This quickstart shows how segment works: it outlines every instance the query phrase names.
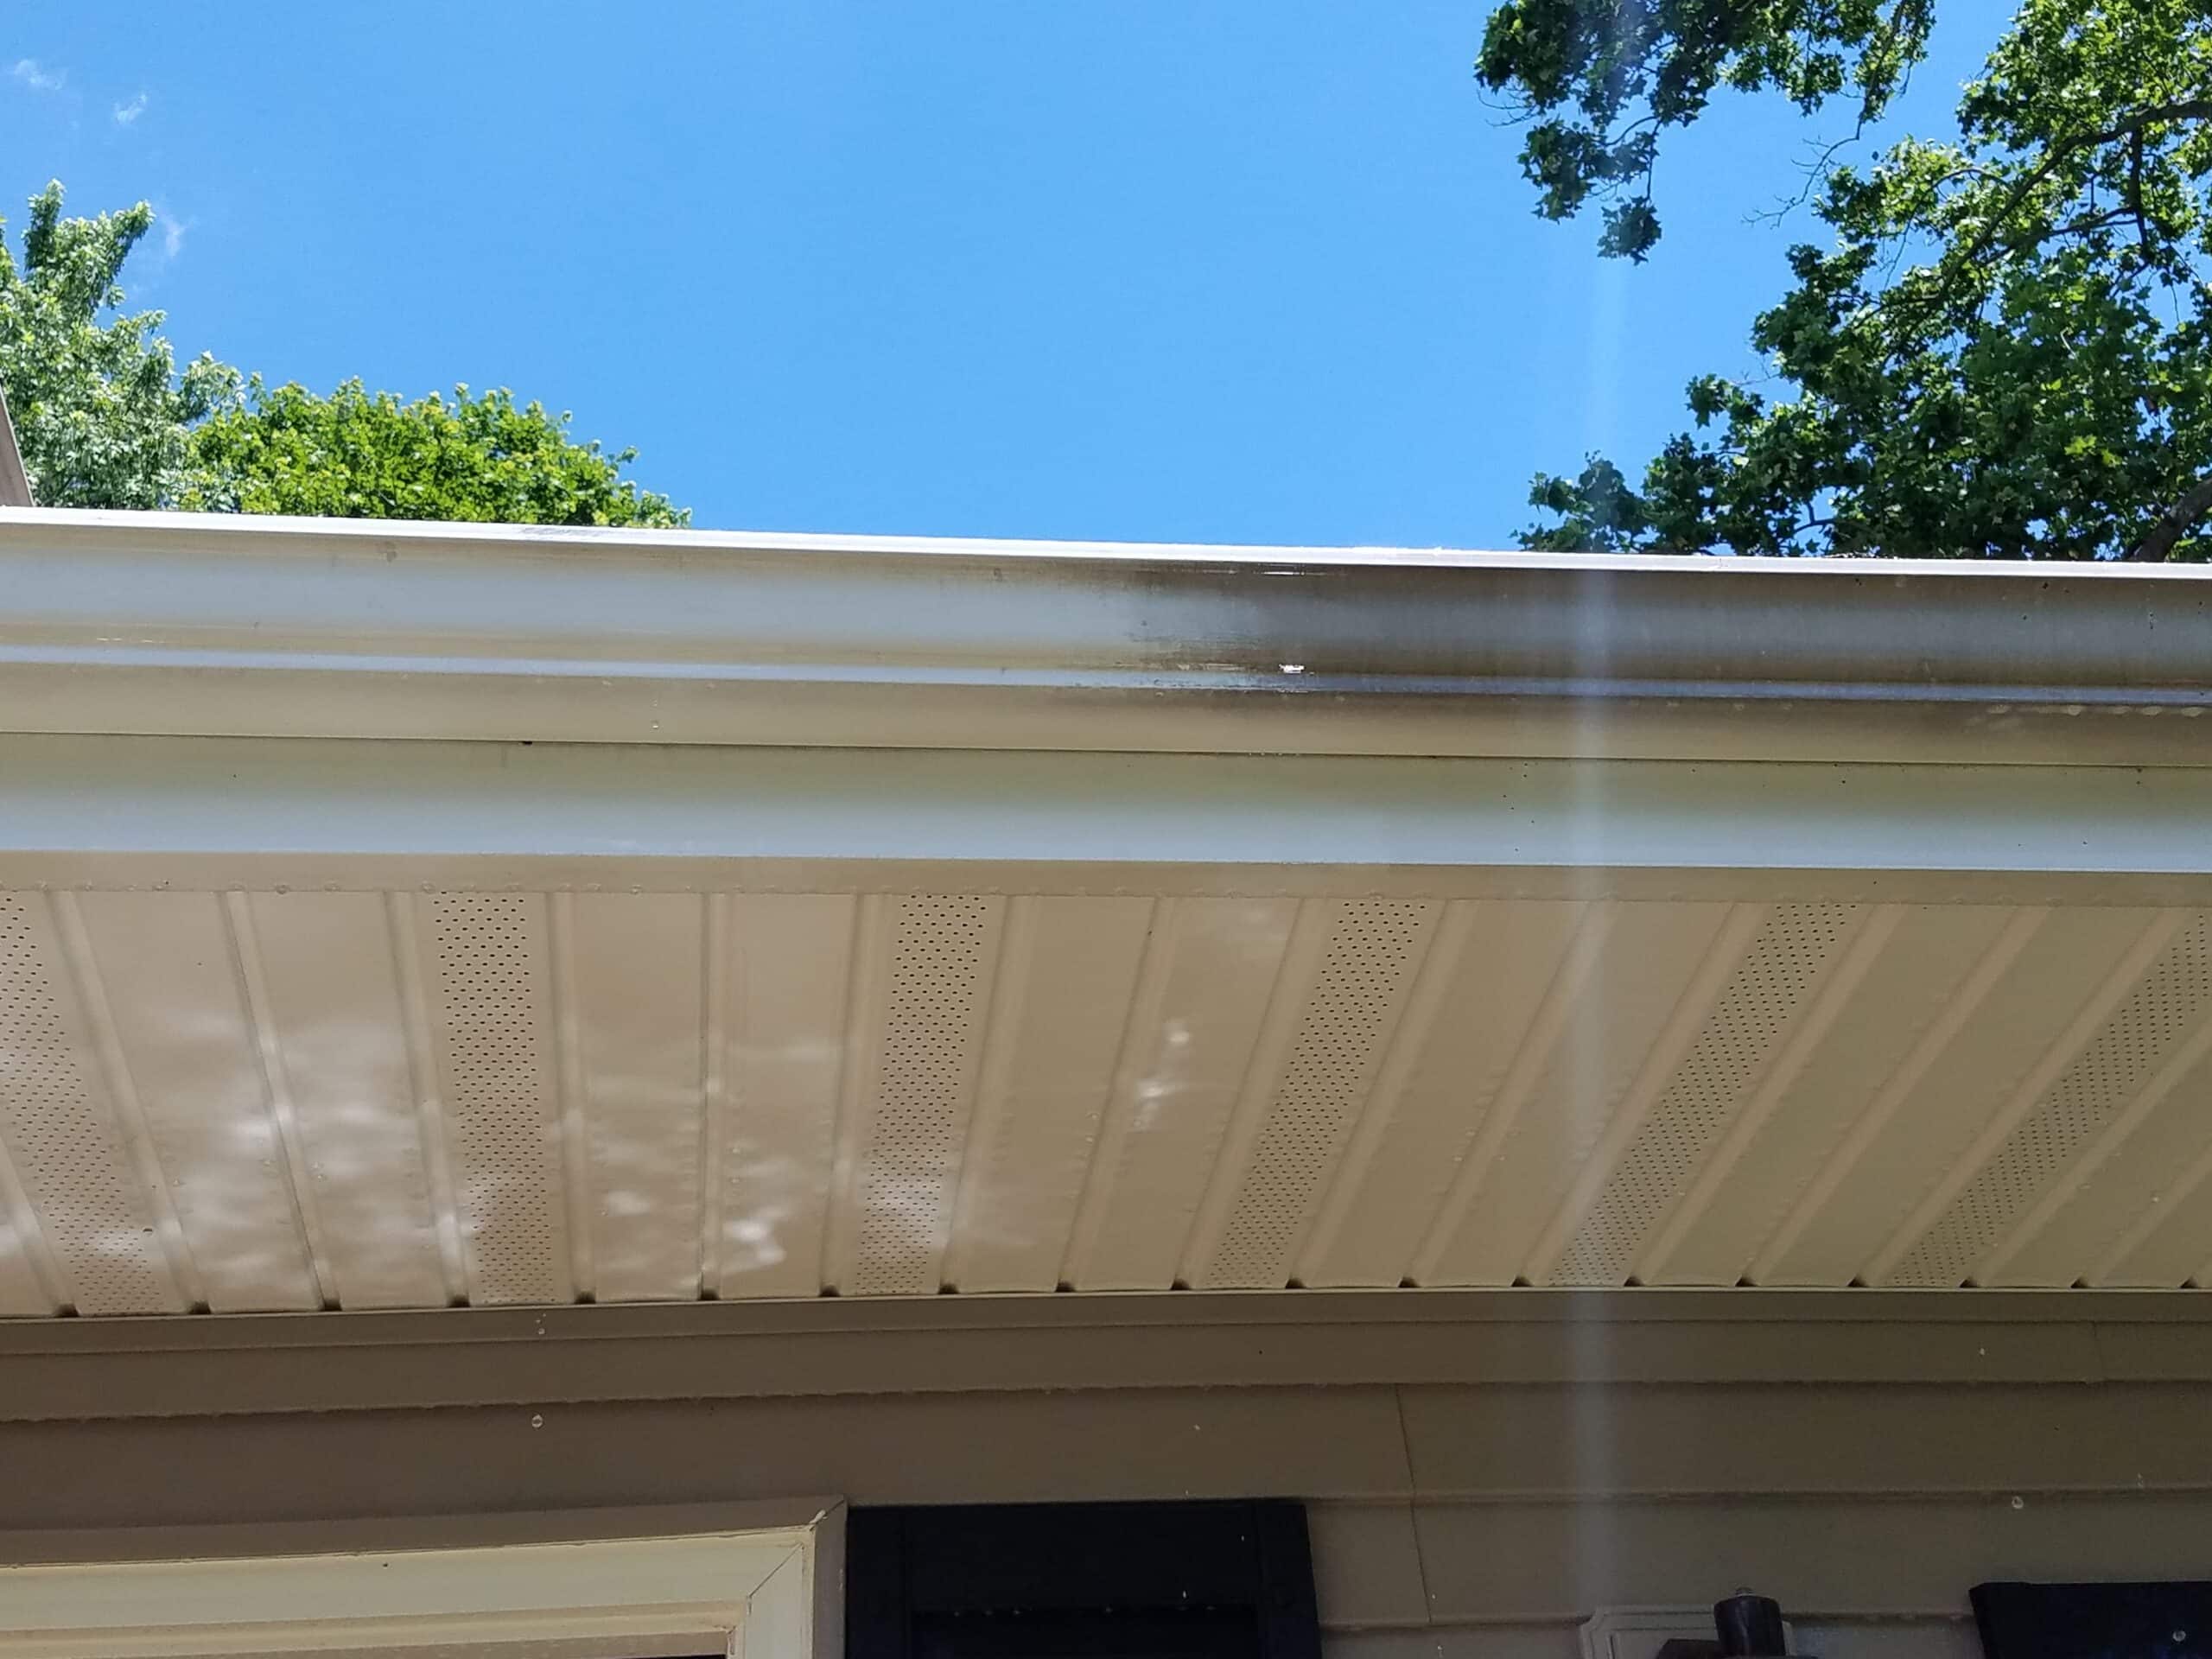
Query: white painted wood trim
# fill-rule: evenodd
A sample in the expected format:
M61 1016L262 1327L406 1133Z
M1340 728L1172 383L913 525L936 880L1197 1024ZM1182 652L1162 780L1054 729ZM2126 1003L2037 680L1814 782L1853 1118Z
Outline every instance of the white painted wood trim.
M566 1659L720 1652L737 1659L834 1659L841 1652L842 1507L829 1505L802 1523L716 1533L385 1551L0 1567L0 1659L207 1659L213 1656L340 1654L356 1656L556 1654Z

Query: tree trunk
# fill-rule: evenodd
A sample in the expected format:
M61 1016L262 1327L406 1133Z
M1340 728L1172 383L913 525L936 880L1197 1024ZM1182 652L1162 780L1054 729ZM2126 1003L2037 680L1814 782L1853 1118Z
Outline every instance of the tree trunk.
M2212 477L2207 477L2195 485L2160 516L2140 541L2124 556L2127 560L2137 562L2164 562L2182 537L2212 509Z

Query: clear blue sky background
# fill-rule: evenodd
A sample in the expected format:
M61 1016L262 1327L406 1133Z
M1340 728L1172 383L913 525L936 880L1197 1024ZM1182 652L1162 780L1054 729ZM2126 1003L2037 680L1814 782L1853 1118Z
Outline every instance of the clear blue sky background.
M1753 372L1745 324L1783 286L1783 249L1819 232L1802 212L1779 228L1746 219L1795 190L1809 141L1847 130L1842 111L1808 124L1772 102L1729 99L1662 159L1665 242L1643 269L1594 257L1594 226L1537 221L1510 130L1471 79L1486 5L1278 0L944 0L656 4L102 5L13 0L0 27L0 198L16 236L22 198L58 175L79 212L150 199L162 217L125 276L134 301L166 308L175 345L324 390L351 375L412 396L466 380L575 410L576 433L641 450L635 475L694 508L699 524L766 529L1317 543L1499 546L1525 521L1529 478L1600 448L1636 464L1681 423L1681 386L1695 372ZM1999 0L1947 0L1936 52L1897 126L1935 133L2010 9Z

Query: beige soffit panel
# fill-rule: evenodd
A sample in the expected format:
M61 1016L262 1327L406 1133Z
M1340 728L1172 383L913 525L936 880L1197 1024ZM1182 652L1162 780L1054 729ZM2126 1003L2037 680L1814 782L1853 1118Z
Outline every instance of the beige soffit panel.
M563 1166L580 1160L559 1097L547 897L533 894L435 894L418 898L408 919L434 1013L439 1096L454 1150L454 1191L471 1300L486 1304L567 1300L574 1293L569 1184Z
M1183 1269L1183 1252L1265 1025L1291 940L1299 906L1284 900L1166 899L1156 908L1152 938L1128 1019L1128 1037L1075 1223L1061 1278L1079 1288L1166 1290Z
M2172 919L2129 909L2055 911L2037 926L1949 1041L1916 1049L1823 1166L1800 1206L1763 1247L1748 1275L1762 1284L1845 1284L1878 1262L1917 1209L1968 1164L1978 1138L2049 1087L2148 966Z
M2212 1284L2212 1185L2206 1178L2212 1173L2212 1150L2199 1141L2196 1149L2150 1207L2136 1212L2134 1222L2082 1277L2091 1285L2120 1287L2152 1287L2171 1268L2178 1282ZM2196 1116L2201 1121L2206 1113L2200 1097Z
M2080 1163L2107 1130L2140 1117L2188 1074L2212 1042L2212 935L2202 914L2152 932L2165 948L2052 1084L2027 1103L1992 1122L1969 1157L1975 1168L1938 1188L1869 1274L1885 1282L1916 1286L1955 1285L1965 1277L1981 1281L2007 1261L2009 1236L2031 1227L2040 1209L2060 1203L2091 1176Z
M1405 1000L1429 943L1436 906L1403 901L1367 900L1305 906L1293 938L1269 1020L1193 1235L1185 1246L1183 1282L1199 1288L1273 1287L1287 1281L1294 1253L1395 1032Z
M849 895L754 894L709 897L709 1012L722 1026L709 1036L708 1099L710 1164L705 1207L716 1249L715 1294L723 1297L808 1296L820 1290L836 1153L838 1109L848 1058L849 998L859 902Z
M48 1262L60 1300L83 1314L181 1311L198 1300L181 1268L182 1242L147 1149L143 1125L116 1090L118 1068L96 1047L71 967L85 964L85 951L64 952L54 899L41 893L0 895L0 1064L4 1069L5 1146L16 1214L32 1260Z
M2039 925L2042 914L1974 906L1876 906L1813 1000L1762 1082L1710 1151L1684 1195L1637 1258L1633 1276L1644 1284L1728 1286L1745 1277L1763 1245L1833 1185L1826 1172L1849 1141L1892 1116L1900 1099L1975 1010L1986 988Z
M394 952L409 899L372 893L261 893L226 895L257 1014L273 1096L294 1124L308 1177L302 1189L302 1216L314 1216L327 1272L324 1293L343 1307L420 1307L464 1300L466 1282L425 1011L413 1004L419 976Z
M58 1312L58 1301L45 1282L32 1253L30 1240L34 1236L23 1215L28 1207L16 1192L0 1192L5 1209L0 1211L0 1318L29 1318Z
M1055 1289L1128 1031L1112 1014L1132 1007L1155 904L1141 898L1043 897L1010 899L986 1039L944 1279L961 1290L1045 1292Z
M588 1219L570 1228L572 1275L579 1292L613 1300L689 1300L699 1296L708 1245L702 1217L701 1148L705 1142L704 1058L709 1038L704 1018L705 901L693 895L563 894L551 899L568 1198L571 1214Z
M1623 1113L1530 1260L1529 1276L1538 1282L1617 1286L1629 1278L1643 1243L1658 1221L1675 1207L1736 1116L1748 1106L1770 1065L1781 1066L1793 1040L1800 1049L1817 1036L1818 1016L1813 1005L1826 980L1847 975L1853 987L1866 958L1854 964L1844 948L1866 918L1853 906L1769 906L1695 1039L1643 1115ZM1777 1093L1795 1078L1792 1067L1774 1079ZM1817 1005L1821 1013L1834 1009L1840 997Z
M1533 1028L1413 1264L1409 1277L1421 1284L1510 1284L1519 1278L1603 1140L1640 1115L1682 1058L1764 918L1758 906L1625 904L1605 907L1592 917L1584 950L1566 965L1573 982L1561 988L1557 1026Z
M335 1300L324 1283L330 1274L296 1127L266 1071L259 1027L229 912L219 895L188 893L62 894L54 902L67 928L81 938L87 1008L112 1045L118 1089L133 1097L204 1302L216 1312L300 1310Z
M1312 1287L1389 1286L1399 1284L1468 1148L1496 1101L1517 1047L1537 1023L1561 1020L1580 976L1562 974L1562 962L1589 918L1583 904L1501 901L1446 906L1408 998L1399 1033L1370 1093L1363 1113L1301 1251L1297 1279Z
M14 1316L861 1295L1421 1286L2188 1285L2212 1259L2212 934L2198 909L1627 899L1494 900L959 893L10 893L0 898L0 1306Z
M826 1285L842 1294L931 1294L943 1285L943 1262L988 1024L1005 905L997 899L956 895L916 895L862 901L863 952L852 1001L861 1023L849 1048Z

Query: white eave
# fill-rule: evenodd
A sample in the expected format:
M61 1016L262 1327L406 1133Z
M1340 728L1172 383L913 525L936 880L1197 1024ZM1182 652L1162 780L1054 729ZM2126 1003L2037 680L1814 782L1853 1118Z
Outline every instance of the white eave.
M988 1293L1510 1287L2186 1287L2212 1275L2212 591L2198 571L1074 545L429 526L0 510L0 1314L145 1313Z

